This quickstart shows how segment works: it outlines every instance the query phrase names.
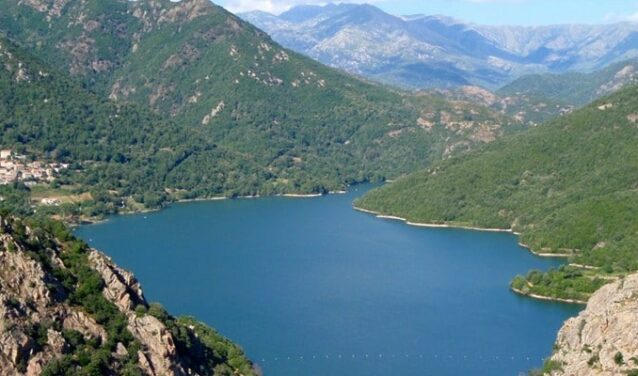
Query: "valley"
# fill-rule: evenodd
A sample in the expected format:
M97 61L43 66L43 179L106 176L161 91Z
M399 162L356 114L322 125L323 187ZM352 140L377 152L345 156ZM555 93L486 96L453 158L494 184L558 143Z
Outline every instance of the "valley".
M290 375L428 373L434 374L631 375L637 373L638 343L623 334L633 330L638 262L638 155L635 147L638 135L638 28L636 22L554 26L486 26L442 16L394 16L366 3L294 7L277 16L260 11L235 15L207 0L0 0L0 323L0 374L39 375ZM136 271L151 298L162 301L175 316L146 298L133 274L113 262Z
M176 204L160 212L114 217L104 223L78 227L75 234L114 258L117 265L136 271L149 299L162 301L170 312L197 316L242 345L247 355L268 375L387 375L396 371L444 375L511 375L541 366L562 321L578 312L582 306L540 302L513 294L506 287L514 274L531 268L546 269L560 265L562 260L537 258L517 245L516 238L510 234L410 227L394 221L382 220L352 210L351 201L373 187L358 184L344 194L305 199L273 197Z

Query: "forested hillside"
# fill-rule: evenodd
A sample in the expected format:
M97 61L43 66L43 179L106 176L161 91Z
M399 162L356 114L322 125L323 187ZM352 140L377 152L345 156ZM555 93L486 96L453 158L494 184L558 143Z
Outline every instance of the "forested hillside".
M521 233L521 241L537 253L569 256L573 264L547 273L533 272L526 279L516 278L514 287L524 292L556 297L583 300L603 283L627 272L638 270L638 150L638 87L632 86L572 114L517 135L507 137L468 155L455 157L372 192L355 204L359 207L405 218L409 221L508 229Z
M134 2L122 0L87 1L73 0L57 2L2 0L0 29L9 39L2 40L4 69L0 71L4 101L2 146L38 157L70 162L72 166L54 185L78 195L89 190L94 200L82 208L88 215L144 206L155 207L167 201L183 198L288 193L319 193L343 189L351 183L392 178L521 128L521 124L495 111L462 101L447 101L433 95L412 96L360 81L283 49L258 30L205 0L189 0L178 2L145 0Z
M589 73L581 73L575 72L559 74L540 74L524 76L496 91L503 96L526 96L540 98L578 106L586 105L594 100L618 90L624 86L636 83L638 78L638 60L629 60L624 62L617 63L603 69Z

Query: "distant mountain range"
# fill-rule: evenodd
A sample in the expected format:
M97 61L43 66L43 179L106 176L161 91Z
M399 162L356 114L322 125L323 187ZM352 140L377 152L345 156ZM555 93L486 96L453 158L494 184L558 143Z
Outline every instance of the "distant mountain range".
M274 39L285 46L332 66L380 81L408 88L446 88L464 85L478 85L493 89L504 85L524 75L541 73L590 72L624 60L638 57L638 23L622 23L603 25L566 25L531 27L507 26L485 26L467 23L446 17L418 15L393 16L369 4L331 4L324 6L298 6L278 16L258 11L240 14L241 17L269 33Z
M505 115L512 117L518 121L531 126L537 125L559 116L567 114L599 98L617 91L626 86L638 83L638 59L633 59L610 65L605 68L590 73L570 72L558 74L538 74L526 75L495 91L491 91L477 86L461 86L452 88L425 90L438 93L447 99L452 101L459 100L472 103L490 108Z
M524 76L496 91L499 95L520 97L524 96L549 99L577 106L583 106L603 96L614 92L627 85L638 83L638 58L610 65L603 69L589 73L572 72L561 74L537 74Z

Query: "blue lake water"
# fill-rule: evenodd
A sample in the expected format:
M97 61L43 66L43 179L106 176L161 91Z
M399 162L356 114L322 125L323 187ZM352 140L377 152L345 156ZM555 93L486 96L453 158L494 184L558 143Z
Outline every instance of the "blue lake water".
M308 199L269 198L183 203L155 213L114 217L105 223L80 227L75 233L112 257L116 263L136 273L149 300L161 302L171 313L194 315L241 345L267 376L336 375L518 375L542 364L542 358L550 354L555 336L563 321L578 312L581 307L526 299L509 292L508 283L517 274L558 265L560 261L538 258L518 246L514 235L449 229L422 229L352 210L352 200L370 187L360 185L347 194Z

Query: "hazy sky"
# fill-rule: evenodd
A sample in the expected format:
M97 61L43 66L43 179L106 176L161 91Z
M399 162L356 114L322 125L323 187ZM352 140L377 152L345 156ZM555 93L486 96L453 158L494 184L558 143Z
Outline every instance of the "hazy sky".
M420 13L425 14L445 15L472 22L486 24L506 24L529 25L569 23L605 23L623 21L629 21L638 22L638 0L377 0L361 1L354 0L350 2L367 2L375 5L390 13L399 15ZM274 13L279 13L299 4L325 4L327 0L218 0L214 2L225 7L234 12L238 12L258 9Z

